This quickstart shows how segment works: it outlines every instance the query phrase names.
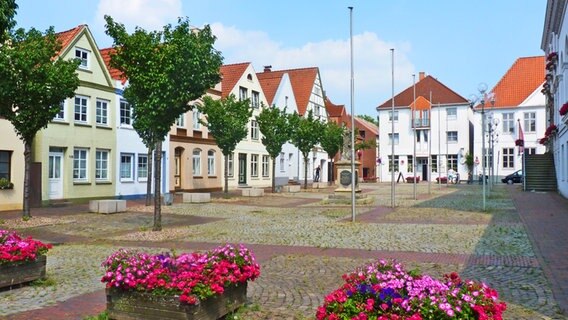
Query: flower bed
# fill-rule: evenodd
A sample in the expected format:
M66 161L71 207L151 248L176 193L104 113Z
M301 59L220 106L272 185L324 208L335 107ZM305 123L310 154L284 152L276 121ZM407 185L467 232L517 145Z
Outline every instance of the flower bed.
M107 270L101 281L107 284L107 309L111 316L123 314L131 309L132 304L117 302L116 298L120 292L141 293L146 297L151 296L160 301L172 300L177 301L176 307L183 314L194 312L182 306L195 305L201 305L204 301L217 299L228 291L233 292L235 287L244 287L244 297L246 297L246 283L255 279L260 275L260 267L255 261L254 254L242 245L226 245L204 253L185 253L178 255L167 253L152 255L146 253L132 252L122 249L109 256L102 266ZM221 311L227 312L237 308L241 304L245 302L243 297L241 303L236 304L229 310ZM171 303L157 303L164 305L166 309L171 307ZM114 291L114 299L111 297Z
M411 320L428 319L502 319L502 314L506 307L506 303L498 301L498 293L483 283L479 283L472 281L464 281L455 273L445 276L443 281L434 279L427 275L422 275L406 271L401 264L391 261L382 260L343 276L345 283L339 288L325 297L324 304L317 309L316 319L320 320L351 319L360 320L375 319L379 320L396 319L407 319Z
M445 184L448 182L448 178L446 177L437 177L436 179L436 183L440 183ZM441 178L441 182L440 180Z
M406 182L409 183L414 183L414 180L416 180L416 183L419 183L420 179L420 177L418 176L414 177L406 177Z
M45 255L52 246L33 239L31 237L23 238L15 232L6 230L0 230L0 288L4 287L17 285L35 280L40 278L44 278L46 273L46 259Z

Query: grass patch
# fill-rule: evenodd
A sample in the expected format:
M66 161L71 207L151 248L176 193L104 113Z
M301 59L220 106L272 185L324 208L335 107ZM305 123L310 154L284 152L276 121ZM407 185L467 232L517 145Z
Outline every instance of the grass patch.
M95 316L89 316L84 318L83 320L108 320L109 318L107 311L106 310Z
M38 279L30 282L30 285L34 287L43 287L41 288L54 286L58 283L52 278L48 277L43 279Z

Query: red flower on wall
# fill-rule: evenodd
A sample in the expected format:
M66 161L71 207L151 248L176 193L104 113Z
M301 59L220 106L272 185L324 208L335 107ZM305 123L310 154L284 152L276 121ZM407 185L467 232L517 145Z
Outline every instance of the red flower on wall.
M517 139L515 142L515 146L518 146L523 147L524 145L524 140L520 139Z
M560 115L563 116L568 113L568 102L567 102L562 105L562 106L559 110Z
M545 134L546 138L547 137L556 132L557 130L557 126L553 124L552 124L546 129Z

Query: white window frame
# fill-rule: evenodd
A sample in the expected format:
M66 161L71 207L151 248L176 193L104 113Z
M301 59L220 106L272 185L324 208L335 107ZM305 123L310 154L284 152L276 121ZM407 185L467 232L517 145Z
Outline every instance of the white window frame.
M74 97L74 122L79 123L88 123L89 103L89 98L85 96L82 96L78 95ZM79 99L79 104L78 102Z
M74 148L73 155L73 182L84 182L88 181L88 165L89 149L85 148Z
M448 120L453 120L457 119L457 109L456 107L446 108L446 115Z
M399 133L394 133L394 144L397 145L399 144ZM388 144L391 145L392 145L393 141L393 137L392 133L389 133L388 136Z
M281 151L279 160L280 166L280 170L281 172L285 172L285 154L286 153L282 152Z
M503 148L502 151L502 168L505 169L514 169L515 161L514 148Z
M523 128L525 133L532 133L536 132L536 112L524 112L523 116L524 118L524 128Z
M239 87L239 101L243 101L247 99L248 97L248 89L244 87Z
M82 69L89 69L90 67L90 63L89 59L90 55L90 51L82 48L76 47L75 48L75 58L80 60L79 68Z
M392 111L388 111L388 122L392 122L393 120L393 113ZM398 122L399 118L399 111L394 111L394 122Z
M109 102L108 100L96 99L96 124L99 125L108 126L109 124L109 107L108 109Z
M130 182L134 181L134 154L130 153L121 153L120 158L120 181L123 182Z
M258 109L260 106L260 93L256 91L252 90L251 95L251 104L252 108Z
M263 155L262 158L262 176L265 177L269 177L269 156L267 155Z
M207 164L208 164L207 168L208 172L208 176L215 176L216 171L215 170L215 151L213 150L208 150L207 159Z
M458 155L456 154L449 154L446 156L447 160L447 170L449 170L451 168L457 171L458 167Z
M120 125L132 126L132 109L129 103L125 100L121 99L120 102L119 108L120 118Z
M199 120L201 117L201 113L195 108L194 107L192 116L193 122L193 129L196 130L200 130L201 128L201 124Z
M234 157L233 153L230 153L227 157L227 161L228 177L233 177L234 175Z
M59 112L54 116L53 120L56 121L65 121L66 119L65 107L66 105L65 100L64 100L59 103Z
M181 128L185 128L185 113L182 113L177 117L175 122L176 126Z
M400 170L400 165L399 163L400 159L399 155L395 155L394 158L394 167L395 171L393 172L399 172ZM388 172L392 172L391 163L392 155L388 155Z
M137 163L137 175L138 181L143 181L141 182L147 181L148 173L148 155L146 154L138 154Z
M202 153L201 149L194 149L192 153L192 172L193 176L201 176L201 153Z
M430 159L431 165L431 172L436 173L438 172L438 156L436 155L431 155Z
M450 143L457 143L458 141L458 131L447 131L447 142Z
M254 140L258 140L259 138L259 126L257 121L255 120L251 120L251 139Z
M503 119L503 123L502 130L504 134L515 134L514 112L510 112L508 113L503 113L502 115Z
M109 159L110 151L106 150L98 149L95 155L95 181L110 181L110 163Z
M258 154L251 154L251 177L258 177Z

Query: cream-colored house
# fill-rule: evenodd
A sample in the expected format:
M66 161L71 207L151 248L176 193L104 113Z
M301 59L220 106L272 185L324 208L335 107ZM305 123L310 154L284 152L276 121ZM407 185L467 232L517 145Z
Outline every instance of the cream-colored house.
M60 199L73 199L107 197L114 196L115 170L119 170L113 162L116 143L116 131L114 83L106 67L90 31L86 25L81 25L57 35L63 46L57 58L64 59L78 58L81 62L77 70L81 82L73 97L61 102L61 111L46 128L38 133L33 145L32 161L41 163L41 200L46 201Z
M247 62L221 66L222 82L222 97L225 98L232 94L239 100L250 99L251 105L253 112L248 125L248 136L238 143L233 154L229 156L228 165L228 184L230 188L247 187L267 187L271 185L271 160L269 155L261 141L261 135L256 118L260 113L262 105L269 106L266 99L256 73L251 63Z
M169 156L170 178L169 188L171 192L188 191L218 191L222 189L223 169L223 155L216 143L214 139L209 133L207 128L198 121L203 117L195 107L194 109L183 114L179 117L169 133L169 148L170 152ZM221 82L212 89L209 89L206 94L214 99L221 99ZM192 104L201 104L200 99L192 102Z
M6 179L12 183L12 187L0 188L0 211L9 210L17 210L22 209L23 199L24 169L24 147L23 143L15 133L12 125L8 120L0 119L0 151L0 179Z

